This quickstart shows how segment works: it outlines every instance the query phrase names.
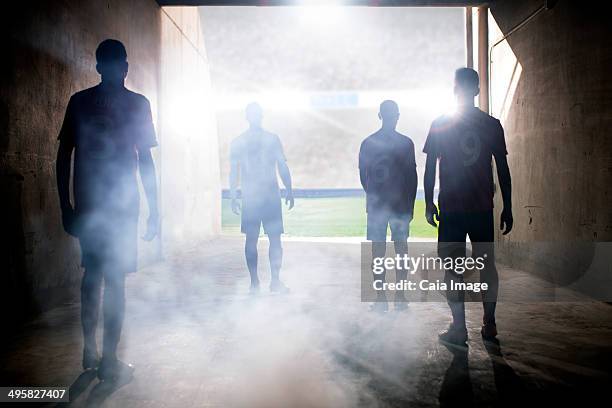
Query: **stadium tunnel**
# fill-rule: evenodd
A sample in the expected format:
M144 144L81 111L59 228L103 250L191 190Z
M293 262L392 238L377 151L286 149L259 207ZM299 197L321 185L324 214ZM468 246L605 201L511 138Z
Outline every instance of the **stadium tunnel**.
M129 52L130 68L126 86L149 97L160 146L154 154L159 170L162 222L161 239L139 245L141 266L152 264L184 246L204 242L220 233L221 189L217 135L208 64L197 6L230 5L276 6L297 3L288 1L196 1L179 0L33 1L14 2L3 14L3 58L0 115L0 167L1 213L2 327L13 327L59 305L78 300L81 273L78 244L63 232L55 182L54 166L58 133L70 94L98 82L93 51L103 38L122 39ZM406 7L437 6L466 7L466 61L473 61L481 76L480 108L500 118L505 128L513 183L515 226L511 236L498 236L502 261L537 275L555 275L554 279L572 281L596 256L595 243L612 241L612 139L609 134L612 127L612 29L607 14L594 2L527 0L457 1L443 0L348 1L350 5ZM531 242L547 242L534 249ZM494 21L500 32L489 28Z
M141 264L146 264L186 242L204 240L220 232L220 191L218 145L205 49L197 8L171 6L224 5L286 5L292 2L274 1L142 1L130 2L24 2L9 14L5 12L4 37L12 40L5 52L2 101L2 239L4 280L2 299L9 305L20 304L19 311L44 310L76 296L80 275L77 244L62 232L53 168L56 139L69 95L97 81L92 51L101 39L112 36L124 40L130 53L129 87L146 95L151 101L160 147L155 154L159 167L163 216L162 239L140 247ZM515 230L509 238L498 237L507 247L505 260L541 273L543 266L536 261L544 257L524 248L524 242L539 241L554 242L538 251L548 251L562 266L571 256L572 241L611 241L612 233L610 158L612 146L607 133L610 123L610 30L597 7L585 7L569 1L444 1L406 1L348 2L360 5L395 6L441 6L474 7L473 37L466 34L466 53L473 56L483 81L479 102L482 109L501 117L506 130L510 164L514 183ZM492 38L486 25L491 17L500 28L499 37ZM566 278L571 279L572 270L583 267L587 260L571 263ZM18 318L12 310L2 322Z

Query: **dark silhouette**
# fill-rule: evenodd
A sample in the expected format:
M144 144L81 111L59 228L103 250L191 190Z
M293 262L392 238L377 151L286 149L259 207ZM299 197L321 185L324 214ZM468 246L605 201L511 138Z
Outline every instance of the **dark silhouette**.
M479 92L479 80L477 72L467 67L456 70L454 90L458 103L458 111L455 115L439 117L433 122L423 150L427 155L426 167L424 179L427 222L434 226L439 222L438 240L439 256L466 256L465 240L468 235L473 245L473 256L486 256L485 267L480 274L481 282L488 283L488 289L483 295L484 316L481 334L486 338L493 338L497 335L495 314L498 286L498 277L494 261L493 243L494 239L493 210L493 199L494 189L491 162L494 157L504 203L500 228L504 229L504 235L511 231L513 223L511 204L511 179L506 157L507 153L503 129L499 121L474 106L474 98ZM448 331L441 334L441 341L465 345L467 338L465 320L464 295L463 291L447 291L447 299L452 313L453 321ZM440 166L439 214L433 199L437 161ZM451 280L460 281L464 277L452 271L446 271L445 280L448 286Z
M452 360L444 375L439 394L439 403L440 407L468 407L474 405L474 396L471 379L469 371L468 349L451 345L444 345L453 356Z
M262 127L263 112L258 103L251 103L246 108L246 117L250 128L232 141L230 155L231 166L230 173L230 183L232 202L232 211L237 215L241 213L241 231L246 235L245 254L251 281L250 289L252 293L258 292L260 284L257 271L257 245L262 223L269 240L269 255L271 271L270 291L285 293L288 289L279 278L282 259L281 235L284 231L283 227L281 198L277 178L277 168L286 190L285 202L291 210L294 205L291 177L280 139L277 135L265 131ZM240 183L241 189L242 206L237 202L237 189Z
M112 380L131 375L133 367L118 360L116 354L124 318L126 273L135 271L137 260L137 230L139 211L139 195L136 170L140 172L149 207L148 229L143 239L151 241L158 233L158 212L155 168L150 149L157 145L148 99L125 88L124 81L128 72L127 52L121 42L109 39L101 42L96 51L97 69L102 79L100 84L71 96L59 137L60 143L57 159L57 180L64 230L79 239L82 255L82 265L85 269L81 289L81 316L84 336L83 367L87 369L98 367L98 377L103 380ZM99 311L101 286L104 279L104 330L102 360L98 356L95 335ZM74 206L70 199L71 159L74 152L73 190Z
M100 382L93 387L88 395L84 405L88 407L96 408L97 407L103 406L106 401L110 396L121 388L131 383L133 376L123 376L107 381Z
M411 139L396 131L399 114L398 106L395 101L387 100L380 104L379 116L383 127L363 141L360 148L359 157L360 180L366 195L367 227L367 239L372 241L372 258L384 257L386 252L386 242L388 225L391 230L391 238L394 244L396 254L407 254L407 241L409 233L409 225L412 219L417 187L417 177L414 145ZM373 305L373 311L388 311L387 299L383 290L377 293L377 300ZM396 292L395 307L397 310L406 308L406 300L402 292ZM396 281L406 279L407 274L405 270L396 271ZM375 275L375 279L385 280L385 274Z
M499 340L495 338L485 340L484 344L487 352L491 360L493 369L496 388L500 405L507 406L520 406L524 405L526 401L535 401L534 396L529 394L520 377L514 370L506 360L503 354ZM528 399L525 395L529 395Z
M488 401L488 405L513 407L525 405L525 401L538 402L538 395L529 392L521 379L505 359L498 339L493 338L484 340L485 348L491 360L494 376L494 380L497 393L495 401ZM439 395L439 402L441 407L467 407L475 404L469 369L468 354L468 348L444 342L442 343L453 356L451 363L445 373Z
M69 389L69 397L72 402L76 401L80 396L90 385L96 378L96 370L87 369L79 375L71 385ZM56 407L70 407L70 402L56 404Z

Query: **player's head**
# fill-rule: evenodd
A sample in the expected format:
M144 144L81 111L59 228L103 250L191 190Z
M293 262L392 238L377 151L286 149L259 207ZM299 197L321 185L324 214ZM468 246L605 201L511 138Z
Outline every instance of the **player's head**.
M245 112L246 118L250 125L255 126L261 126L262 121L263 117L263 112L261 106L256 102L252 102L247 105Z
M382 120L384 125L389 125L395 127L399 118L399 108L396 102L391 100L386 100L381 103L378 116Z
M99 44L96 50L96 70L102 77L103 81L109 81L114 82L124 80L127 75L128 71L127 53L125 47L120 41L112 39L106 39Z
M454 87L454 91L455 95L459 98L465 99L469 99L473 100L474 97L479 94L479 78L478 73L474 70L470 68L460 68L455 71Z

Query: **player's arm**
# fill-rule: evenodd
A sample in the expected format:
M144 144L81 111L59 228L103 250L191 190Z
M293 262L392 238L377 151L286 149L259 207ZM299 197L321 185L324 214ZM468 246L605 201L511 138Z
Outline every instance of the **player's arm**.
M426 219L429 224L437 228L436 220L439 222L439 214L438 209L434 203L434 191L436 176L436 170L438 158L438 129L437 120L432 123L422 152L427 154L424 177L424 190L426 209Z
M294 206L294 200L292 188L292 180L289 168L283 154L283 156L277 162L279 174L281 178L283 184L286 190L286 195L285 202L289 205L289 209L292 209Z
M503 235L507 234L512 230L513 224L512 206L511 193L512 189L511 182L511 177L506 154L495 154L495 160L499 183L502 195L503 203L503 208L500 220L500 227L503 231Z
M366 159L364 149L364 144L362 143L361 147L360 147L358 163L359 170L360 180L363 190L367 193L367 170Z
M64 141L60 141L60 143L57 155L56 166L56 174L60 205L61 210L73 210L70 200L70 188L71 166L73 147Z
M232 212L237 215L240 213L240 205L237 200L237 190L239 183L239 162L235 155L231 153L230 156L230 167L229 180L230 188L231 204Z
M147 230L142 239L149 241L153 240L158 234L159 228L159 218L158 191L156 170L151 151L157 144L149 101L143 96L140 115L140 128L137 134L136 145L138 156L138 165L143 187L148 204L149 214L147 225Z
M72 226L74 218L74 210L70 201L70 189L71 163L73 148L70 144L65 141L60 141L56 163L56 175L59 198L63 224L65 231L71 235L75 235Z
M147 200L149 211L149 216L146 235L143 238L148 241L152 240L157 235L159 222L158 192L156 170L150 148L145 148L138 151L139 165L139 169L144 190Z
M496 120L496 128L494 133L493 146L492 150L496 165L497 173L503 201L503 208L500 219L500 229L503 230L503 235L507 234L512 230L513 222L511 192L512 189L510 172L507 160L507 154L504 131L500 122Z
M430 153L427 156L424 177L424 191L426 207L426 218L428 223L433 226L437 227L436 221L438 221L438 210L433 200L436 174L437 158L436 154Z
M64 121L58 138L60 142L57 154L56 163L56 179L58 190L61 213L64 230L71 235L76 236L75 225L75 212L70 200L71 161L74 148L74 127L73 123L74 119L74 101L71 99L68 105Z
M418 185L418 177L416 167L416 163L414 145L411 145L410 153L409 154L407 171L408 173L406 178L408 185L409 198L411 205L411 219L414 209L414 205L416 198L417 191Z

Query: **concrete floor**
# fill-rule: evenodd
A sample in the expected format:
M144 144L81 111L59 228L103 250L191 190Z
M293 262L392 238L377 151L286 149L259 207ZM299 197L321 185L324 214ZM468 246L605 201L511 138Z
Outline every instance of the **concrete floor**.
M502 405L523 406L580 403L606 395L612 377L612 305L584 301L548 303L501 303L498 308L499 347L485 347L479 335L481 307L476 303L468 305L469 353L453 351L437 343L437 332L447 326L450 314L444 303L411 303L408 311L381 316L368 311L368 304L360 302L360 246L354 243L286 242L283 276L293 293L275 297L264 290L259 297L247 296L248 278L242 255L242 240L226 237L131 275L128 285L128 309L120 355L137 366L134 380L121 386L108 386L98 382L91 373L80 373L81 341L77 304L51 310L9 339L1 357L1 384L72 386L73 406L144 407L198 407L213 406L264 407L427 406ZM536 280L523 273L501 267L500 274L510 277L504 289L523 288ZM264 282L268 282L267 243L260 242L260 268Z

